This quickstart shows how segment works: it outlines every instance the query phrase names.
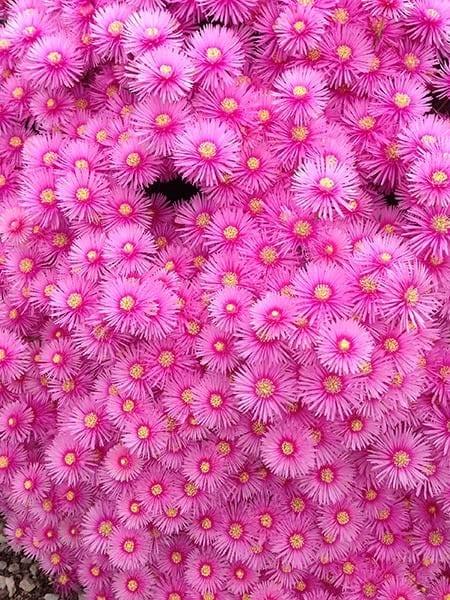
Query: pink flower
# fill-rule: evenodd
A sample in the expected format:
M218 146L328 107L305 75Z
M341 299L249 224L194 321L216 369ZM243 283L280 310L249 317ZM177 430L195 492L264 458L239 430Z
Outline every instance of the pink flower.
M242 42L239 36L233 30L218 26L207 25L193 34L188 44L188 54L195 68L195 81L207 90L220 83L227 84L232 82L233 78L240 74L244 61L244 55Z
M317 348L317 354L321 362L325 367L334 371L340 375L342 374L357 373L361 368L363 364L369 361L374 347L373 339L367 329L352 320L347 320L336 322L319 331L319 340Z
M238 399L238 406L242 411L250 413L253 418L266 422L286 412L294 398L293 381L292 373L287 370L281 371L274 366L262 364L258 364L252 367L247 366L239 370L235 376L232 388Z
M34 81L38 81L48 88L53 90L59 87L72 85L80 78L83 68L83 64L79 49L71 39L64 35L60 34L44 35L32 45L26 57L25 62L28 74Z
M237 165L239 144L235 135L228 127L218 122L205 120L197 122L179 138L174 154L174 162L181 175L194 183L202 183L208 185L214 185Z
M374 446L369 455L370 463L378 480L394 488L409 489L423 481L426 475L426 466L430 461L430 452L423 437L410 429L402 428L392 431Z
M266 466L277 475L281 477L294 478L303 475L313 467L315 455L313 439L307 429L291 425L284 425L278 424L271 427L264 436L261 443L261 457Z
M274 105L281 118L292 117L297 121L311 117L318 117L323 111L329 98L324 82L319 73L308 67L299 67L284 72L274 83Z

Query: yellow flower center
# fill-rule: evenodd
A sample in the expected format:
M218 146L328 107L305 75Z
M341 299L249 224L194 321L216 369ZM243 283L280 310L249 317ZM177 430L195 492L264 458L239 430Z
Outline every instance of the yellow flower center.
M163 128L164 128L171 124L172 120L170 116L165 113L164 113L157 115L155 118L155 122L158 127Z
M299 533L295 533L290 536L289 540L290 546L294 549L299 549L303 547L305 541L303 536Z
M334 478L334 474L331 468L327 467L320 469L320 475L321 481L328 484L333 482Z
M122 21L116 20L112 22L108 25L107 31L114 37L115 37L119 36L122 32L124 28L124 24Z
M407 94L403 93L398 93L398 92L394 94L393 100L396 106L399 108L403 109L409 106L411 102L411 98Z
M208 564L203 564L200 569L200 572L203 577L210 577L212 572L211 566Z
M162 494L163 490L163 488L161 484L158 483L151 486L151 492L153 496L158 496Z
M138 167L141 162L141 158L139 154L136 152L132 152L127 156L126 160L126 164L130 167L134 168Z
M158 358L158 363L164 368L168 368L174 364L175 360L175 356L173 352L167 350L161 352Z
M135 547L135 543L133 540L127 539L123 544L123 550L128 553L130 553L134 552Z
M347 511L341 511L337 513L336 518L337 522L341 525L345 525L349 523L350 521L350 517Z
M65 454L64 459L65 464L69 466L72 466L76 461L77 460L76 455L74 452L69 452Z
M442 533L436 530L434 530L430 532L428 537L429 541L432 546L441 546L444 541L444 537Z
M122 297L119 304L121 309L127 311L131 311L134 307L135 305L135 301L133 297L129 295Z
M298 85L293 88L293 95L296 97L301 97L305 96L308 92L307 88L304 86Z
M433 172L431 179L432 179L432 183L436 185L440 185L444 183L448 180L448 176L447 173L441 170L440 170Z
M59 64L62 60L62 54L56 51L53 51L47 54L47 58L51 64Z
M231 240L235 240L238 236L239 232L237 228L237 227L230 225L231 226L227 226L223 231L223 234L226 239Z
M206 56L209 62L214 63L218 62L221 58L222 57L222 53L220 49L216 47L209 47L206 52Z
M229 534L232 538L236 540L241 538L243 534L243 526L238 523L232 523L230 526L229 530Z
M288 441L283 441L281 445L281 449L283 454L289 456L287 455L292 455L294 452L294 446L292 442Z
M342 389L342 381L340 377L336 375L331 375L326 377L323 381L323 386L327 393L332 394L338 394Z
M88 200L90 196L90 192L88 188L84 187L80 188L78 188L76 192L76 197L78 200L83 202Z
M262 378L256 382L255 389L257 396L261 398L269 398L274 394L275 390L275 386L272 380L268 378Z
M387 351L392 353L397 352L399 348L399 344L397 340L394 338L387 338L384 342L384 347Z
M419 65L420 61L417 56L412 53L407 53L404 57L404 63L408 70L412 70L416 69Z
M80 293L71 293L68 298L66 302L66 303L70 308L75 309L79 308L82 305L83 299Z
M215 144L214 143L209 141L206 141L201 143L198 147L198 151L201 157L207 160L210 160L215 157L217 152L217 148Z
M326 301L331 297L332 293L332 291L329 285L325 284L320 284L315 287L314 292L314 297L319 300L322 301Z
M305 140L308 136L309 132L308 128L304 126L294 126L291 130L291 137L293 141L301 142Z
M447 234L450 228L450 219L446 214L441 214L433 217L432 222L432 226L434 230L438 233Z
M342 567L342 571L347 575L351 575L354 573L355 569L355 565L352 563L348 561L345 561Z
M229 97L222 99L221 105L222 109L227 113L230 114L234 112L238 109L238 104L234 98L227 98Z
M369 115L366 116L361 118L358 122L359 127L364 130L372 130L376 123L376 119L373 117Z
M225 286L236 287L238 284L239 280L237 274L232 272L226 272L222 278L222 284Z
M20 137L16 136L12 136L9 141L10 146L14 148L17 148L21 146L22 145L22 141Z
M211 406L215 408L219 408L223 403L222 397L218 394L211 394L210 398L210 402Z
M260 167L260 160L256 157L250 157L249 159L248 157L247 164L248 168L253 171L259 169Z
M138 363L134 363L136 364L132 365L129 371L130 376L134 379L141 379L144 373L144 367Z
M328 177L324 177L322 178L321 178L319 183L321 187L327 190L329 190L333 189L334 185L334 183L332 179Z
M211 469L211 465L209 461L205 460L201 462L200 467L199 467L201 472L205 474L209 473Z
M351 57L352 53L351 48L347 45L339 45L337 49L336 50L337 55L341 60L345 61L347 60Z
M150 435L150 430L147 425L142 425L138 428L137 432L138 438L141 439L148 439Z
M407 304L411 305L415 305L419 300L419 293L416 287L410 286L406 291L404 295L404 298Z
M91 429L95 428L98 423L98 416L95 412L91 412L86 415L84 419L84 423L87 428Z
M127 589L132 592L136 592L139 586L139 585L136 579L131 579L127 581Z
M351 345L350 341L344 338L338 342L338 347L340 351L345 352L349 351L351 347Z
M400 468L403 468L407 467L410 463L411 459L409 455L406 451L398 451L394 453L393 458L393 463L396 467Z
M9 464L9 459L7 455L0 455L0 469L4 469L8 468Z
M355 432L360 432L363 428L363 422L359 419L354 419L353 421L352 419L350 426L352 431Z

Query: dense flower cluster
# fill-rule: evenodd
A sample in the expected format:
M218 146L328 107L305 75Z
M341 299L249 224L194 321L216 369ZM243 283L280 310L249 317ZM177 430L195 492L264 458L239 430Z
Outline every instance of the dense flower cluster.
M441 114L450 93L450 1L440 0L6 0L0 36L0 502L10 546L38 560L63 595L81 589L85 600L450 600L450 504L450 122ZM177 177L195 188L191 198L170 201L160 190Z

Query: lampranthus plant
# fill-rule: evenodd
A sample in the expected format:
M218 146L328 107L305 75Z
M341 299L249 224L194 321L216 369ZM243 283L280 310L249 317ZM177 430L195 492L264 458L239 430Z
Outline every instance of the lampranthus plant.
M0 54L0 507L10 548L37 560L62 598L75 591L92 600L449 600L450 504L450 292L449 0L270 0L163 0L30 2L19 0L1 4Z

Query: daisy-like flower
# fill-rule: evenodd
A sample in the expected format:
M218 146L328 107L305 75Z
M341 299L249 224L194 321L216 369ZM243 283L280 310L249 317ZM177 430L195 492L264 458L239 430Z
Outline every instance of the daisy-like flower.
M191 182L212 185L219 183L225 174L232 172L237 163L239 155L239 141L231 129L219 122L204 120L196 123L178 139L173 156L175 166L182 176Z
M299 313L316 321L340 318L347 316L350 309L349 302L349 293L345 285L346 277L342 268L333 265L321 266L311 263L307 267L296 275L293 282L297 296L298 309Z
M137 138L147 146L152 148L152 151L161 156L166 156L171 153L176 144L177 137L183 134L187 127L188 121L188 107L186 103L181 100L175 103L171 102L165 102L157 97L151 97L136 106L131 116L131 123L136 133Z
M450 24L450 8L447 3L442 3L437 0L418 0L413 6L405 22L406 29L410 37L414 40L419 40L423 43L429 44L441 49L445 43Z
M249 316L249 310L251 305L252 297L250 293L244 288L235 288L225 287L214 294L208 306L212 321L218 328L226 333L232 333L245 323Z
M401 124L412 120L415 116L419 116L429 111L430 107L430 102L426 95L426 89L422 84L411 80L407 75L390 80L384 84L383 88L378 90L376 94L376 106L374 103L375 115L382 116Z
M310 4L299 4L295 6L288 6L281 11L273 26L277 42L281 49L290 55L297 56L305 55L309 49L317 47L321 41L325 26L325 16L322 10Z
M325 63L331 74L330 83L334 86L351 85L358 76L369 71L370 61L373 51L372 45L365 35L364 31L354 26L342 27L336 27L324 41L324 55Z
M159 158L146 151L146 148L136 139L131 137L127 140L119 143L114 146L111 152L111 159L116 181L120 185L126 186L130 184L137 187L154 183L158 176L161 164Z
M268 292L259 300L254 303L250 310L250 324L259 336L270 339L288 338L294 327L294 319L296 315L296 308L295 301L288 296L272 292Z
M321 505L327 505L336 503L348 496L353 485L354 475L354 470L352 464L346 462L344 454L328 462L323 461L314 469L302 477L301 480L305 493L313 500L317 502Z
M50 482L47 474L43 466L37 463L32 463L27 465L18 471L14 475L11 482L11 492L14 499L21 504L26 506L33 503L42 501L46 497L49 492L50 486Z
M108 552L111 565L115 568L124 571L131 569L141 568L147 563L149 555L150 547L147 537L141 535L136 531L120 527L115 530L110 539L109 552Z
M239 161L234 172L236 176L236 181L238 185L243 187L248 193L255 194L264 193L270 186L274 184L277 178L276 161L272 153L254 143L250 142L242 148Z
M281 118L293 117L296 122L312 117L316 117L322 113L329 99L329 95L324 81L319 72L309 67L297 67L286 71L278 77L274 83L274 106Z
M272 426L264 436L261 443L261 457L264 463L272 472L281 477L290 478L294 478L303 475L307 472L314 466L315 452L314 443L310 432L305 428L292 424L278 424Z
M199 84L205 89L210 89L219 83L228 84L232 82L233 78L239 75L243 67L244 61L243 45L239 35L232 30L227 28L208 24L193 34L188 43L188 54L195 68L195 82Z
M210 223L205 229L204 240L208 247L212 251L217 251L235 249L242 246L246 239L248 239L253 232L252 223L249 216L241 210L229 208L215 212Z
M450 210L439 206L421 206L415 205L406 211L405 235L408 239L410 246L415 253L433 257L440 259L450 254Z
M89 479L94 469L94 457L90 450L83 448L79 443L63 434L59 434L53 441L47 452L46 461L46 467L52 478L57 483L67 482L72 485L80 481Z
M339 375L352 373L354 374L358 373L364 363L370 360L370 357L374 348L374 342L372 337L366 328L352 320L340 320L325 327L319 330L318 335L317 354L322 364L327 368L334 371Z
M71 222L76 221L96 222L101 216L105 198L109 192L109 188L107 180L102 176L88 170L78 170L75 172L66 174L64 178L58 178L56 185L56 197L58 201L58 206L64 214ZM47 203L46 197L49 197L48 203L53 203L50 190L41 202Z
M146 567L142 567L136 568L127 568L122 571L118 571L113 575L112 582L112 588L115 597L119 597L124 600L146 600L153 589L153 577Z
M50 304L52 313L57 323L72 329L89 316L95 304L96 296L93 283L79 277L72 277L69 276L59 281L58 287L52 292Z
M136 275L140 275L149 270L151 263L151 257L155 254L156 250L155 243L152 235L139 226L134 224L130 224L117 228L113 231L111 231L105 241L104 251L105 265L109 271L125 276Z
M88 449L93 449L99 446L105 445L111 434L111 424L109 420L105 404L95 402L89 398L79 403L72 411L67 420L67 430L73 437L75 441L79 442L82 447Z
M436 205L445 209L447 206L447 202L450 186L450 163L447 153L437 152L426 152L416 161L412 165L407 174L408 188L411 193L419 204L431 206Z
M425 559L431 560L433 562L437 563L445 559L446 554L449 552L450 544L450 539L444 523L437 522L432 524L426 523L421 523L413 529L413 547L416 552Z
M138 56L149 50L163 46L171 48L181 45L181 30L179 21L173 17L171 13L165 10L157 9L143 9L132 12L125 24L124 41L123 45L126 52Z
M203 594L209 594L217 592L224 584L226 573L225 562L212 550L206 550L196 549L189 554L186 565L185 578L187 583L195 590Z
M369 462L372 467L375 476L380 483L384 483L395 489L401 489L406 490L413 489L427 477L427 466L431 461L430 451L423 437L409 428L398 428L385 434L384 438L376 443L369 453Z
M306 569L313 561L316 553L318 549L319 539L318 531L312 522L308 519L297 516L284 518L276 528L276 538L274 541L273 549L277 556L285 563L300 569Z
M186 478L201 489L210 492L221 489L226 480L226 466L224 460L218 453L214 445L208 444L204 444L200 447L193 446L186 454L183 460L182 472Z
M357 504L354 498L349 498L332 505L323 507L318 520L319 527L325 536L335 539L338 538L349 542L355 540L360 533L364 525L364 514L361 508Z
M149 228L151 222L150 205L150 201L144 197L143 192L127 187L112 186L110 194L106 199L102 215L102 219L107 230L111 230L120 225L134 224Z
M295 392L293 375L287 368L282 371L268 364L258 364L251 366L241 367L237 372L232 383L232 389L237 398L239 408L244 412L250 413L253 418L266 422L285 413L294 399Z
M95 12L91 30L92 42L96 52L101 59L119 61L123 59L125 54L124 45L125 23L131 11L129 6L117 3L113 3L98 8Z
M412 323L412 327L422 327L426 326L427 321L440 305L431 276L422 264L413 262L408 264L395 267L389 272L387 277L382 283L382 289L386 291L383 310L389 322L399 322L406 330Z
M59 381L70 381L72 377L78 373L81 365L81 358L79 350L75 346L72 340L60 337L49 341L43 344L40 351L38 367L43 375L48 375Z
M76 82L81 76L83 69L83 62L80 51L72 39L60 33L49 35L44 35L32 45L26 57L25 62L28 76L48 89L53 90L62 86L68 87Z
M139 97L153 96L158 97L164 102L168 101L175 102L186 96L190 91L193 85L194 66L190 59L179 48L162 47L144 53L129 65L126 69L130 90L137 93Z
M328 162L323 159L304 161L304 163L294 175L292 188L296 202L301 210L313 212L321 219L333 220L336 215L340 218L344 216L343 209L351 210L351 201L358 195L356 172L344 164Z
M119 524L113 505L107 502L97 502L87 511L83 518L82 527L83 536L87 547L92 553L104 553L107 549L110 543L111 536Z
M195 352L201 364L206 366L213 374L215 372L224 374L230 371L238 365L239 359L236 350L235 342L232 336L223 332L211 325L203 328L201 332L198 336L195 343Z
M154 409L148 408L144 416L133 415L124 428L124 433L122 438L124 445L143 459L155 458L159 456L166 446L167 438L165 423L161 415Z
M302 401L309 409L314 411L316 415L324 416L328 419L343 418L351 414L353 406L357 403L359 392L355 385L355 378L349 375L339 374L332 370L327 369L318 363L314 363L306 367L302 368L300 374L300 378L302 385Z
M221 430L237 423L239 419L239 414L236 404L236 399L233 397L228 379L220 375L212 373L204 376L194 387L193 391L192 412L197 421L201 424L211 429L217 429Z

